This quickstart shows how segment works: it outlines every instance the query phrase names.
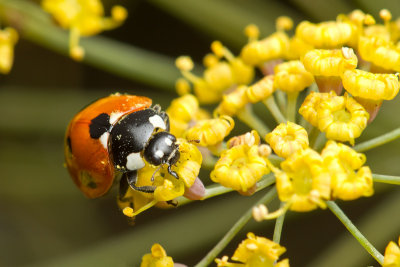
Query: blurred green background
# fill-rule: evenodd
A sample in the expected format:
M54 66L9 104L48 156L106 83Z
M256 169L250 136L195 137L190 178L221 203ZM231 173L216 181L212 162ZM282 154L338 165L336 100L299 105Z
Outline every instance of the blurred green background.
M133 227L118 210L115 200L115 189L101 199L88 200L75 187L63 165L63 137L65 128L72 117L82 106L95 99L117 91L148 96L165 108L175 95L173 83L179 75L173 64L178 55L190 55L199 63L213 40L220 40L237 54L246 40L242 32L245 25L256 22L264 36L273 32L275 18L281 15L289 15L297 22L306 19L316 22L335 18L338 13L347 13L358 7L376 16L380 8L389 8L395 18L400 15L400 2L395 0L376 1L370 0L285 0L158 0L142 1L126 0L104 1L106 11L116 3L128 8L129 16L123 27L81 41L87 53L84 63L77 63L65 56L67 49L67 33L55 27L48 15L38 9L37 1L0 0L2 19L21 30L21 38L16 47L14 67L10 74L0 78L0 266L138 266L142 255L149 252L152 244L158 241L176 261L192 266L202 258L236 221L263 193L258 193L251 197L243 197L235 193L168 211L152 209L140 215ZM281 244L288 249L283 258L289 257L292 266L355 266L378 265L328 210L302 214L289 213L284 225ZM366 236L382 253L389 240L397 240L400 233L400 193L397 187L377 185L374 197L339 204ZM400 175L399 140L367 152L368 163L374 173ZM362 141L389 131L400 125L399 107L400 101L398 96L394 101L385 102L379 116L357 141ZM258 223L250 222L224 253L230 255L248 230L272 239L273 226L271 222Z

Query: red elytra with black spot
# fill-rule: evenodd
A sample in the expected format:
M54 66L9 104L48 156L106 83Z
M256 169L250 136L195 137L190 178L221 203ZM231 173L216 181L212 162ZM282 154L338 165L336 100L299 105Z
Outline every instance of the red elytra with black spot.
M70 122L66 131L64 151L67 168L74 182L85 195L90 198L96 198L105 194L110 188L114 181L115 171L110 159L108 148L104 146L99 138L96 139L91 137L89 127L92 120L102 114L118 114L118 117L122 117L128 114L151 107L152 100L146 97L130 95L113 94L107 97L100 99L81 110ZM118 119L113 120L118 122Z

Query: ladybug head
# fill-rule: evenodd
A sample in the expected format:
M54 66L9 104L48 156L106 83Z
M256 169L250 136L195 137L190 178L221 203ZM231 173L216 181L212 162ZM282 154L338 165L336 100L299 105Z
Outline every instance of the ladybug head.
M176 137L168 132L163 131L155 134L153 136L145 147L143 155L146 160L147 161L152 164L158 166L162 164L166 164L169 166L169 170L172 175L175 176L170 170L170 166L176 163L179 159L180 155L179 151L179 147L176 143Z

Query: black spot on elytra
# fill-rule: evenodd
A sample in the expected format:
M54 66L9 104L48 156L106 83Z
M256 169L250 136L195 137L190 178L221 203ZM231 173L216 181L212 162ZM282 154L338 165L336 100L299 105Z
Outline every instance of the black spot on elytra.
M110 117L109 115L105 113L101 113L101 114L96 117L97 118L92 119L90 125L89 124L89 129L90 137L96 139L100 138L100 136L104 133L109 131L111 127L111 124L109 123Z
M69 135L66 140L66 143L69 153L72 154L72 148L71 139Z

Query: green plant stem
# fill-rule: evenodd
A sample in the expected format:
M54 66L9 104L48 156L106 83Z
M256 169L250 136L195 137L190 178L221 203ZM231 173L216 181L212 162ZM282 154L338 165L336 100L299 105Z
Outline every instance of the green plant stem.
M283 91L279 90L275 91L275 94L277 101L279 107L282 112L286 110L286 106L287 102L286 95Z
M373 180L374 182L385 183L389 184L400 185L400 176L381 175L379 175L381 174L372 174Z
M285 211L282 215L277 218L275 224L273 237L273 241L278 244L280 243L281 235L284 221L286 212ZM285 203L281 201L280 208L283 208L285 205Z
M382 135L369 140L361 143L354 146L354 149L359 152L363 152L369 150L387 143L392 141L398 138L400 138L400 127L397 128L389 132Z
M335 202L331 201L327 201L327 206L344 225L348 230L357 240L367 251L370 255L372 255L382 266L383 262L383 255L370 243L345 214Z
M318 128L313 126L312 126L310 130L308 135L309 139L309 145L310 147L314 147L315 144L320 132Z
M293 93L287 93L288 101L286 117L288 121L290 121L294 123L296 123L296 115L297 111L296 107L298 95L300 93L296 92L291 92Z
M286 119L280 110L276 103L274 96L272 95L262 102L264 103L264 104L269 110L276 121L278 123L286 123Z
M254 113L251 106L248 105L240 111L237 115L237 116L240 120L251 128L257 131L261 137L261 138L265 139L265 135L270 132L270 130L264 123L264 122L259 119Z
M234 225L216 245L199 263L194 266L197 267L204 267L209 265L218 255L226 246L233 238L244 226L248 222L252 216L252 209L247 210ZM259 200L255 205L263 204L267 204L273 200L277 196L277 192L275 186Z
M170 91L174 91L176 78L180 77L180 73L174 65L174 59L169 57L165 56L99 36L93 36L81 40L81 45L85 50L85 55L83 62L111 73L152 86ZM68 44L69 42L68 32L56 26L48 14L43 11L38 4L29 1L21 0L17 1L13 0L0 0L0 18L8 24L17 28L22 37L47 48L62 54L68 56L69 52Z
M320 151L326 142L326 138L324 133L320 132L317 137L313 146L312 146L316 151Z
M213 184L215 185L208 186L205 191L206 191L205 195L202 200L208 199L217 196L234 191L233 189L229 188L223 186L218 184ZM260 191L271 185L275 183L275 176L271 173L266 175L258 182L257 183L257 187L256 192ZM181 197L176 198L179 207L180 206L185 205L195 201L196 200L191 200L186 198L186 197L181 196Z

